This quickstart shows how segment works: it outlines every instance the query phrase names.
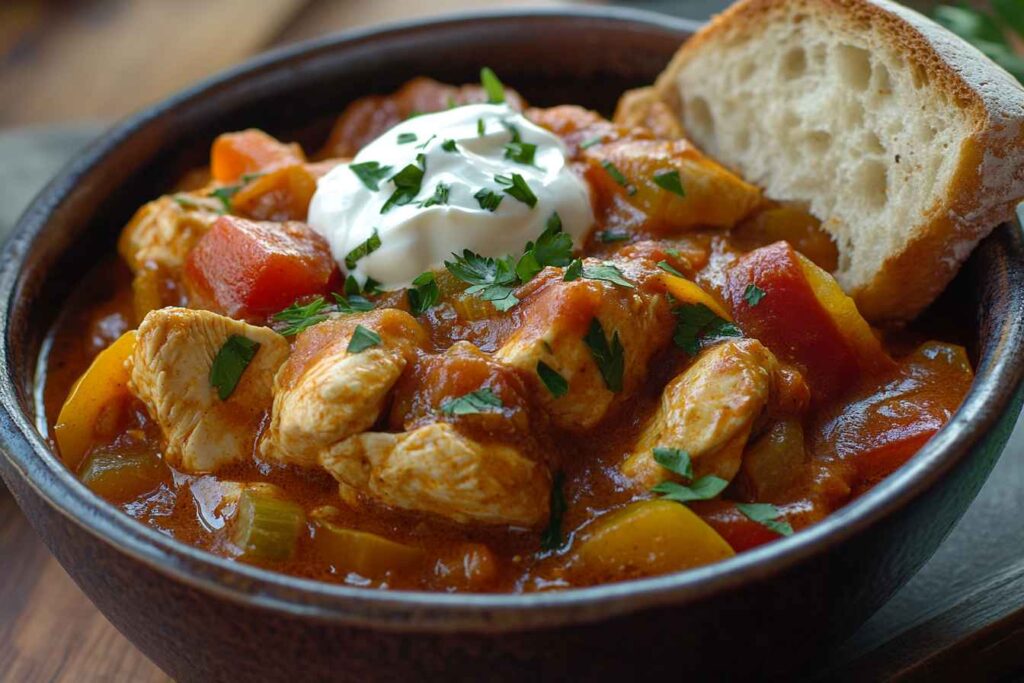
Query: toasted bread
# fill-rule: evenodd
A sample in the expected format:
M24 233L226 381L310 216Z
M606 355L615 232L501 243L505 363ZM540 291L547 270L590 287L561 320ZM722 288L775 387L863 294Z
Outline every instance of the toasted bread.
M914 317L942 291L977 243L1001 222L1008 220L1024 192L1024 88L1010 75L975 48L918 13L886 0L741 0L686 42L654 85L657 98L677 113L690 138L704 151L758 185L773 199L805 202L835 240L841 257L835 276L870 321L902 321Z

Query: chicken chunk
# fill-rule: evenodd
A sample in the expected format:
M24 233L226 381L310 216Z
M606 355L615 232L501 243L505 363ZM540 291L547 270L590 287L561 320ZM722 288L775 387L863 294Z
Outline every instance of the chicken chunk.
M642 432L633 451L622 466L623 473L638 484L648 488L670 477L671 473L654 460L652 450L657 447L677 448L688 452L693 465L694 478L713 475L729 481L735 476L740 467L743 450L758 420L783 381L787 387L793 382L788 375L782 376L778 360L759 342L750 338L723 342L702 352L694 364L670 382L663 392L658 410ZM788 406L794 402L786 396L780 403Z
M288 341L268 328L257 327L206 311L166 307L149 313L138 329L135 351L127 362L130 374L129 388L146 406L150 414L161 428L168 442L163 459L173 466L188 472L212 472L224 465L252 456L255 436L266 412L271 407L273 376L289 355ZM222 401L210 379L213 361L228 339L235 334L258 343L259 347L228 398Z
M316 466L319 452L373 426L382 412L390 391L412 357L416 348L425 343L426 333L411 315L396 309L382 309L362 314L331 319L307 329L299 335L292 354L275 378L272 416L267 434L260 445L261 455L266 458L306 467ZM357 324L379 335L382 343L351 354L347 349Z
M648 362L653 353L667 344L673 328L673 320L665 297L642 292L637 288L628 288L602 281L583 279L567 282L555 277L524 301L521 326L496 353L496 358L518 369L534 383L536 397L550 415L554 424L564 429L579 431L591 428L605 416L615 403L633 394L646 375ZM595 357L595 352L587 340L595 340L601 332L614 357L616 333L622 350L621 382L609 381ZM555 396L537 375L540 362L557 373L567 382L568 389L562 396ZM600 331L593 323L599 321Z
M118 246L120 253L132 271L137 274L148 265L160 267L175 273L184 265L187 254L219 217L213 207L207 208L187 202L181 203L171 196L164 196L146 204L138 210L121 234Z
M542 524L547 516L551 477L546 467L522 455L517 449L502 443L486 443L464 436L453 424L438 422L403 433L365 433L354 436L324 451L320 458L321 465L339 481L342 497L354 502L362 494L394 507L433 513L463 523L505 524L532 527Z

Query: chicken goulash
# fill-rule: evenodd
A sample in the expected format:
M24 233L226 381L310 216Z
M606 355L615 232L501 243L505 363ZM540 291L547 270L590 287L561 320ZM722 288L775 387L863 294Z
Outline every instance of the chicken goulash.
M973 379L965 349L907 329L873 329L832 277L839 256L832 241L805 207L769 201L760 190L698 151L667 107L626 96L612 120L574 105L533 109L485 68L480 86L452 87L419 77L389 96L370 96L350 104L316 154L254 129L222 134L213 143L209 167L190 172L172 192L141 207L121 233L118 258L99 265L53 330L44 362L47 417L59 455L90 489L145 525L215 554L302 577L369 587L443 591L520 592L559 589L658 575L716 562L812 525L900 466L952 417Z

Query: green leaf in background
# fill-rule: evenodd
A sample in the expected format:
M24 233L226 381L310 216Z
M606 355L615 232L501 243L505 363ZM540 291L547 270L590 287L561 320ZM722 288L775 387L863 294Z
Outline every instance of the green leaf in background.
M938 5L933 12L933 19L972 44L1020 81L1024 82L1024 57L1017 53L1008 38L1007 29L1012 29L1024 38L1024 4L1019 0L990 0L996 16L984 11L964 6Z

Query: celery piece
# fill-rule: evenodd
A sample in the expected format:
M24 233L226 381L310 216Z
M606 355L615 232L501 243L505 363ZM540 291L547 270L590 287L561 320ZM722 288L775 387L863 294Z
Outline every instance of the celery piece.
M392 541L372 533L349 529L324 520L317 520L314 525L313 548L317 555L340 572L352 572L371 579L382 580L388 572L410 568L419 562L425 555L421 549Z
M98 449L89 454L79 470L79 476L83 483L98 495L112 502L126 502L152 490L168 480L169 471L157 454L152 452L137 452L119 453L106 449Z
M288 500L247 489L241 493L235 527L233 541L243 552L243 557L266 560L287 560L293 556L299 536L306 524L305 513L300 506Z

